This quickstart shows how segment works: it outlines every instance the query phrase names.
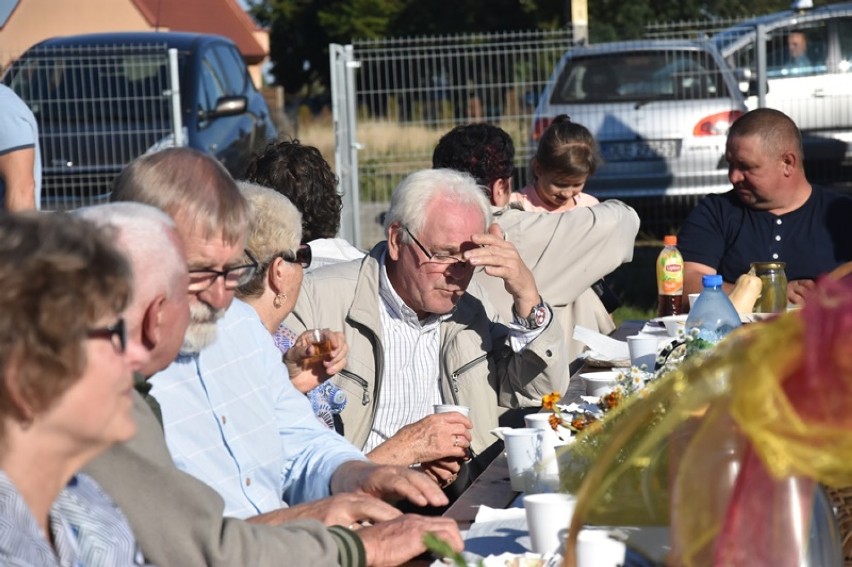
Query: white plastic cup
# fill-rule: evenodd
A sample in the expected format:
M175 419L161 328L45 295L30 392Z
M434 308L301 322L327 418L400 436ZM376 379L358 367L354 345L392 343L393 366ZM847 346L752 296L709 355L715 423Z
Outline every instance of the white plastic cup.
M635 335L627 337L628 347L631 363L631 365L645 370L649 372L653 372L655 366L657 354L657 349L659 341L658 337L651 335Z
M528 492L534 490L538 482L536 467L541 455L542 435L540 430L531 428L515 428L503 430L505 448L510 474L511 489L517 492Z
M457 412L467 417L469 414L469 407L467 406L448 404L437 404L433 406L434 414L446 413L451 412Z
M619 567L625 563L626 545L622 542L611 538L607 531L600 529L584 529L579 532L576 545L577 561L577 567Z
M565 543L576 503L576 497L563 493L541 493L539 494L525 495L523 501L530 540L530 548L532 552L546 555L561 552Z
M700 294L701 293L691 293L689 294L688 295L688 299L690 310L691 310L695 302L698 298Z
M539 468L540 481L552 480L552 482L558 483L558 464L556 460L556 454L555 447L562 443L559 439L556 431L551 427L549 419L552 414L549 412L545 413L534 413L525 415L524 420L527 428L535 429L542 432L541 459L538 464ZM536 490L544 489L540 485Z

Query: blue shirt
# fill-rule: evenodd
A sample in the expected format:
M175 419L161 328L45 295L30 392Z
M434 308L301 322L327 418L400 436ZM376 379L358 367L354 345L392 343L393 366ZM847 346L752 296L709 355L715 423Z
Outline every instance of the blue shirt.
M59 565L63 567L116 566L137 566L146 565L125 516L90 477L81 473L72 478L51 507L49 519L53 546L47 541L25 501L6 474L0 471L0 564L7 566L50 566Z
M161 405L166 440L177 467L205 482L225 499L225 515L244 518L280 508L284 502L295 504L329 496L331 476L343 462L367 458L344 438L326 427L316 418L306 397L293 387L271 335L262 324L253 308L236 299L218 323L216 341L196 355L180 355L174 363L151 379L152 393Z
M786 263L785 270L788 280L813 279L852 259L852 199L830 190L814 186L812 194L802 207L786 214L778 215L752 209L742 204L734 191L706 196L689 215L678 235L678 247L685 261L703 264L715 269L726 282L734 283L741 274L748 272L751 262L781 261Z
M13 90L4 85L0 84L0 155L24 149L34 149L34 157L33 174L35 187L34 194L36 210L40 207L42 168L40 153L38 129L36 119L27 105L17 96ZM5 209L6 192L5 181L0 177L0 209Z

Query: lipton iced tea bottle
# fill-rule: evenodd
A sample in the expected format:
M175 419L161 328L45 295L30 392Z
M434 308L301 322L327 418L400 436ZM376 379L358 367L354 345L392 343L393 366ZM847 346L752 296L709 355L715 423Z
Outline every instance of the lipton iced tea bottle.
M678 238L674 235L665 235L664 240L664 247L658 257L656 265L656 272L658 291L658 316L676 315L682 313L684 267L682 255L676 247Z

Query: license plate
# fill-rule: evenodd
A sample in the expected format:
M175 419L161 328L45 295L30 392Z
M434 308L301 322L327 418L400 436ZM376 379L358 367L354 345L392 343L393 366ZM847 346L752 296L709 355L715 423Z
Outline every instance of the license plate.
M604 160L609 162L626 161L663 160L678 157L680 144L678 140L642 140L627 142L604 142L600 144L601 150Z

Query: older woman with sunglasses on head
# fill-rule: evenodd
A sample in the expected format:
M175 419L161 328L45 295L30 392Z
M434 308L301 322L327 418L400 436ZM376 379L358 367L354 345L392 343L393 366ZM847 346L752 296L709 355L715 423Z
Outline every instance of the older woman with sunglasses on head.
M259 266L252 279L237 289L237 296L255 309L264 325L273 335L276 343L282 351L293 385L300 391L308 395L315 413L330 427L334 428L334 417L345 404L345 395L328 378L345 367L348 348L342 334L326 330L310 330L297 337L283 322L293 309L300 290L304 271L311 263L311 250L309 245L301 245L301 214L287 198L270 189L246 182L238 182L238 186L250 205L251 217L247 249L258 260Z
M132 410L133 371L143 363L147 355L138 343L128 344L122 315L131 294L131 274L127 262L110 244L109 237L88 223L62 213L43 214L32 213L0 217L0 450L0 565L89 565L93 564L128 565L144 564L125 518L91 478L75 472L114 443L128 440L135 432ZM93 530L110 533L111 549L94 549L85 536Z

